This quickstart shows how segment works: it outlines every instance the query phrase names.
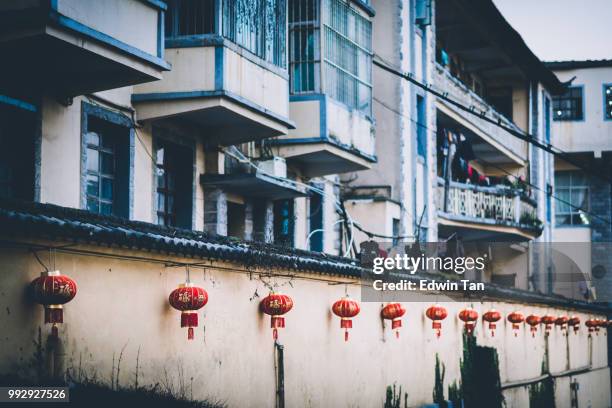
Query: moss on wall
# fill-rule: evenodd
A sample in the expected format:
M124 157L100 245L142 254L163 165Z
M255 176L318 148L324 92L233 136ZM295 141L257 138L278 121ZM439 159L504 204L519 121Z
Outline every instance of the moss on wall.
M386 397L385 402L383 408L402 408L401 401L402 401L402 386L397 387L394 383L391 387L391 385L387 386L386 393ZM404 403L403 408L408 408L408 393L404 391L403 398Z
M461 395L464 401L464 407L469 408L477 407L502 408L504 400L501 388L498 354L496 349L491 347L478 346L475 337L470 335L464 334L463 339L463 357L461 361Z

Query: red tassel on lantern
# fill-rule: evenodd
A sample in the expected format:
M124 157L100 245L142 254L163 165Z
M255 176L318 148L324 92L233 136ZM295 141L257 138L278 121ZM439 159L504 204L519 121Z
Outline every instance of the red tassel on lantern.
M464 322L465 331L468 335L472 335L475 325L475 323L478 318L478 314L475 310L471 308L467 308L460 311L457 317Z
M203 288L195 286L190 282L187 282L182 284L169 295L169 302L172 307L180 311L181 311L181 327L188 327L188 340L194 340L194 327L198 327L198 316L197 311L206 305L208 301L208 294Z
M556 323L557 318L555 316L547 315L546 315L541 318L541 323L545 325L545 336L548 336L552 328L552 325Z
M437 304L430 307L426 310L425 314L432 322L432 329L434 329L437 338L440 338L441 334L442 325L441 321L447 317L447 310L443 307Z
M559 327L563 333L564 336L568 335L567 334L567 326L569 319L567 316L559 316L555 321L555 325Z
M346 331L344 336L345 342L349 340L349 331L352 327L352 318L356 316L360 311L360 307L358 302L348 297L348 295L335 302L332 307L332 312L336 315L341 318L340 327Z
M273 330L273 338L276 342L278 338L278 328L285 328L285 319L282 315L287 313L293 308L293 299L286 295L272 292L260 302L260 309L262 312L271 316L271 327Z
M597 320L598 319L589 319L585 321L585 324L588 328L589 338L591 335L591 333L596 332L596 335L599 329L598 324L599 324Z
M58 337L58 329L57 325L63 323L63 305L69 302L76 296L77 290L76 284L72 279L67 276L63 275L58 271L42 272L41 276L33 280L30 285L34 301L44 306L44 322L48 324L52 324L51 337Z
M496 324L501 318L501 314L497 311L493 309L483 314L483 320L489 323L488 327L491 331L491 335L493 338L495 334Z
M579 330L581 320L580 319L578 316L572 316L568 321L568 325L573 327L574 333L577 334Z
M526 323L530 325L530 330L532 334L532 338L533 336L535 339L535 334L537 331L537 326L541 323L541 319L539 316L535 315L528 315L526 319Z
M381 311L381 318L393 321L392 322L392 330L395 330L396 338L399 338L399 329L402 325L401 317L406 313L406 309L399 303L388 303Z
M525 320L524 316L521 312L517 311L514 311L507 316L507 320L512 324L512 328L514 332L514 337L517 337L518 333L518 331L520 328L520 323L521 323Z

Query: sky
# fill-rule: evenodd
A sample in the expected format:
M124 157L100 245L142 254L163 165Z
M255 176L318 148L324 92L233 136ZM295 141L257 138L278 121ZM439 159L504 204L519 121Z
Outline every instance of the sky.
M521 35L526 43L539 58L544 61L563 60L612 59L612 0L492 0L507 20Z

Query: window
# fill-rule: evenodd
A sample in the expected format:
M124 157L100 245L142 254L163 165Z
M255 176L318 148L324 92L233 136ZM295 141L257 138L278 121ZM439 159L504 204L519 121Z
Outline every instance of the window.
M416 121L417 132L416 130L417 138L417 154L424 158L426 157L427 143L427 126L426 119L425 100L423 96L417 95L416 97L417 123Z
M556 196L560 199L556 203L556 225L589 225L589 220L587 212L589 209L589 190L587 177L581 171L561 171L555 173Z
M215 0L169 0L167 10L165 14L165 36L171 38L175 37L214 33L215 25L215 21L214 6Z
M432 0L415 0L415 22L422 28L426 26L431 25L431 4Z
M0 198L13 198L31 201L34 199L34 139L36 120L33 113L9 106L0 105Z
M227 230L228 236L243 239L245 238L245 220L246 214L245 209L245 205L228 201L227 204Z
M350 107L371 115L371 108L372 90L371 85L372 55L371 22L350 7L346 2L339 0L325 0L324 38L325 62L324 66L325 92L331 97L345 104Z
M160 225L173 226L188 229L192 228L193 170L193 151L186 147L163 140L157 139L155 149L156 171L156 207L157 223Z
M89 211L101 214L129 217L129 185L130 161L129 152L130 128L112 122L95 115L86 115L84 139L85 155L85 185L86 207ZM102 116L106 115L111 116L116 115L97 108L91 110Z
M606 120L612 120L612 84L608 84L604 85L604 116Z
M294 247L294 202L291 198L287 200L278 200L274 202L273 213L274 211L274 243L286 247Z
M583 87L570 87L564 95L554 97L553 102L553 120L558 121L582 120L584 118L583 105Z
M310 230L309 249L313 251L323 252L323 240L324 236L323 225L323 200L321 194L312 194L309 199L309 224Z
M286 23L286 0L169 0L165 23L165 33L167 38L173 39L187 36L202 35L217 33L237 44L263 59L278 66L285 67L286 53L285 49ZM216 21L219 14L221 18L221 27L217 27ZM221 9L216 8L217 3Z
M294 0L289 2L289 27L290 55L291 91L295 94L318 91L320 79L320 57L319 4L320 0Z

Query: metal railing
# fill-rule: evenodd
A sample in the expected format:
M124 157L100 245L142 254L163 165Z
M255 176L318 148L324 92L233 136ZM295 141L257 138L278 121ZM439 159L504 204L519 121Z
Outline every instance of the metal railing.
M445 194L444 180L439 179L437 191L437 209L445 214L470 219L476 222L481 221L487 221L495 223L502 223L514 226L525 226L537 228L538 226L535 201L525 195L523 190L505 186L485 187L455 182L450 182L447 199L447 203L444 202Z
M219 34L264 60L280 67L286 67L286 25L287 21L286 8L286 0L167 0L168 6L165 22L165 31L166 39L177 39L214 34Z

